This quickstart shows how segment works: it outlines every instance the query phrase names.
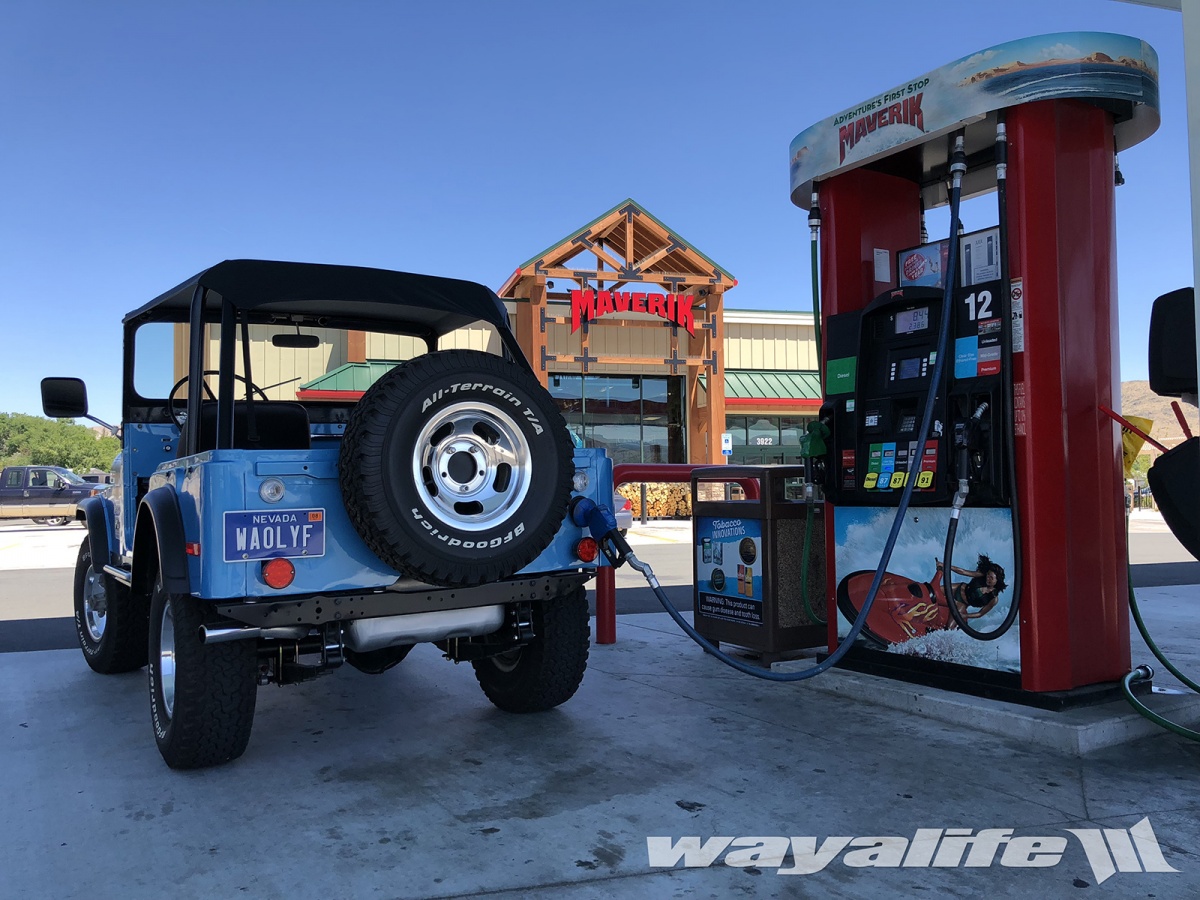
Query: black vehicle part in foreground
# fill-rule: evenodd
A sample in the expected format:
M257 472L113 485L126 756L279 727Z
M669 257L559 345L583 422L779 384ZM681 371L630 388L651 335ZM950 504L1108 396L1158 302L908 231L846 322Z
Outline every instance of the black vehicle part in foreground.
M532 641L519 648L472 662L479 684L490 701L503 711L517 713L541 712L556 707L571 698L581 684L588 657L590 629L585 587L581 584L567 588L555 601L533 604L533 624L535 635Z
M415 578L446 586L477 585L507 577L525 566L547 547L560 527L571 489L573 452L564 420L547 393L528 372L493 355L468 349L434 352L393 369L369 389L352 412L341 446L339 476L346 509L361 538L383 561Z
M148 622L146 606L136 602L128 588L103 572L104 559L94 560L90 537L85 537L80 548L74 576L74 622L80 646L89 667L101 674L116 674L135 670L145 666L147 659Z
M151 716L158 748L168 766L177 770L217 765L240 757L248 744L253 724L257 690L257 653L254 641L238 641L208 645L200 642L200 627L206 619L202 601L187 594L171 594L165 590L160 574L155 576L150 608L149 675Z

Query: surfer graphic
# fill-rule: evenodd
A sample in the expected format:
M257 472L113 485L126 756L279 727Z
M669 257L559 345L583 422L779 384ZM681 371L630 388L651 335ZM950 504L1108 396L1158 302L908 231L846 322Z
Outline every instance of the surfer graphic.
M900 644L936 631L957 630L948 605L950 598L959 605L960 614L969 619L975 619L987 614L998 603L999 595L1006 588L1004 568L991 561L987 555L980 554L974 571L951 565L952 573L971 580L943 584L943 564L935 558L937 572L931 581L921 582L901 574L888 572L881 578L875 602L863 632L867 639L881 646ZM838 607L848 620L853 621L866 598L875 573L871 570L859 570L842 579L837 590Z
M968 578L968 582L954 582L952 577L947 579L949 590L945 593L956 602L960 613L967 619L975 619L984 616L994 608L999 599L999 595L1007 586L1004 580L1005 572L1001 566L991 561L987 555L979 554L975 570L970 570L951 565L952 573ZM937 573L931 585L937 590L944 573L943 563L935 558Z

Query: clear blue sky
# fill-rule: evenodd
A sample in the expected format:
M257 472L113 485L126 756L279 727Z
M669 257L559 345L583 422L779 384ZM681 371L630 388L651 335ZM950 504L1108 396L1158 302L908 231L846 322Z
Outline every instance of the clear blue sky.
M518 2L66 2L19 0L0 9L0 335L0 411L39 414L38 381L47 374L84 376L96 415L119 419L122 314L222 258L252 257L356 264L457 276L498 287L518 264L629 195L740 279L728 302L732 308L807 309L810 305L806 214L788 200L788 143L799 131L843 107L968 54L1015 38L1069 30L1113 31L1146 39L1159 52L1163 124L1157 134L1120 157L1127 184L1117 192L1122 378L1144 379L1149 303L1160 293L1192 282L1182 35L1180 14L1107 0L1008 0L1000 5L938 0L823 3L619 2L602 5Z

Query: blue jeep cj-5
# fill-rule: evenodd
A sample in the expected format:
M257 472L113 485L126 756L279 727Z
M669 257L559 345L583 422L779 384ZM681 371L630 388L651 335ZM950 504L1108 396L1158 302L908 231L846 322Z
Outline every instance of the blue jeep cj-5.
M171 768L200 767L235 759L248 745L259 684L300 682L344 663L377 675L402 661L416 643L433 642L450 660L470 662L487 697L504 711L536 713L571 698L584 675L590 639L585 584L610 550L612 463L601 450L574 449L561 415L525 360L494 292L467 281L354 267L238 260L215 265L125 316L122 446L111 491L79 504L87 529L75 576L75 622L84 657L95 672L116 673L148 666L151 715L158 749ZM86 388L78 378L45 378L42 405L49 416L87 416ZM472 341L482 349L438 349L439 343ZM335 389L311 387L330 372Z

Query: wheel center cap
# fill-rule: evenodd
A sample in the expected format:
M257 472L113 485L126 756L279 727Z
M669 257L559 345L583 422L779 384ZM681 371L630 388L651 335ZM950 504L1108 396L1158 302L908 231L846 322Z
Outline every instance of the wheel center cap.
M466 484L473 480L477 474L478 470L475 460L469 452L458 451L452 454L446 463L446 470L449 478L460 484Z
M487 481L487 460L483 449L473 442L459 439L441 449L438 470L443 486L459 498L475 494Z

